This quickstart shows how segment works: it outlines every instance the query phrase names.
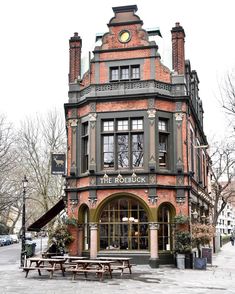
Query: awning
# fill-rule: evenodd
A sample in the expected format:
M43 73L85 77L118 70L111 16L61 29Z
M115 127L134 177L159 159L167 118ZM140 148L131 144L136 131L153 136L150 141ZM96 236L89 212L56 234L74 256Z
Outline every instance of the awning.
M65 204L62 198L58 203L57 203L49 210L42 216L36 221L27 228L28 231L34 231L38 232L49 222L65 208Z

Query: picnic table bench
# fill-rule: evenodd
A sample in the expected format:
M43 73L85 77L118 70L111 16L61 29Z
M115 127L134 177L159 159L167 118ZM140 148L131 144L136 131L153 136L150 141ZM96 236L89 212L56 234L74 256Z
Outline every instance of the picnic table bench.
M73 260L71 266L66 269L66 271L74 273L72 279L74 280L77 274L80 273L84 273L86 279L87 277L87 273L94 273L99 277L100 281L103 281L104 273L108 273L110 276L110 278L112 278L112 274L111 263L113 263L113 261L102 260L96 259L92 260L88 259L81 260L83 259L78 259L80 260Z
M129 273L132 274L132 273L131 269L134 264L132 264L129 262L133 259L132 258L126 257L99 257L96 259L102 260L113 261L113 263L111 265L111 269L114 270L121 270L121 277L123 274L125 269L129 269Z
M23 268L23 269L26 273L25 277L27 278L29 271L36 270L37 270L39 275L41 276L41 270L47 270L49 273L50 271L50 278L52 278L54 271L61 270L62 272L63 277L64 275L65 269L63 266L64 262L65 264L66 259L58 258L57 259L51 258L46 258L34 257L28 259L29 263L29 265L25 264L25 265Z

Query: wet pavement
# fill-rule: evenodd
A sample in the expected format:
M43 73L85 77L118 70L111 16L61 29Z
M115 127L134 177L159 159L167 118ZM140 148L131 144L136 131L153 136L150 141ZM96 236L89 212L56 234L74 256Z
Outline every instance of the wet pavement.
M59 293L84 293L89 294L102 292L102 294L131 293L137 294L156 293L160 294L165 293L179 294L195 293L199 294L204 293L211 294L220 293L235 293L235 247L229 243L224 245L220 252L213 256L212 266L207 266L207 270L194 270L190 269L180 270L175 268L163 267L154 270L147 265L140 265L134 266L132 276L127 273L121 277L119 272L114 272L112 280L106 275L103 282L99 281L94 274L89 274L87 281L83 275L77 276L74 282L70 273L68 273L63 278L60 271L54 273L53 279L49 279L49 274L43 270L41 278L36 271L29 272L28 278L25 278L25 274L19 267L18 262L11 265L0 266L0 279L1 283L0 290L0 294L11 293L23 294L30 293L48 293L46 294Z

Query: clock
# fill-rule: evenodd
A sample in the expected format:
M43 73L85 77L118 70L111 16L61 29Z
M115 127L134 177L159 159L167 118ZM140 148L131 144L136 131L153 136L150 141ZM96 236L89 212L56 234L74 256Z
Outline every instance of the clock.
M131 35L129 31L128 30L124 30L120 32L119 35L119 41L123 43L126 43L130 41L131 37Z

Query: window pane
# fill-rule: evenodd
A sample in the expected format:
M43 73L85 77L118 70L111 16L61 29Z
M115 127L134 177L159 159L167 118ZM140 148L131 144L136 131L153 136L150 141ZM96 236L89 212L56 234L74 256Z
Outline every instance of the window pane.
M88 137L84 137L82 140L83 146L82 162L82 172L86 172L88 169L88 156L89 154Z
M143 165L143 134L134 134L136 135L132 135L132 163L133 167L142 167Z
M104 121L103 124L103 131L114 131L114 121L110 120L112 121Z
M83 125L82 123L82 134L83 136L88 134L88 123L84 123Z
M106 168L114 167L114 137L112 136L103 136L103 167Z
M129 166L128 149L128 135L119 135L118 138L118 167L125 167L125 168Z
M158 124L158 129L162 131L167 131L167 122L168 121L159 119Z
M111 80L114 81L119 80L118 68L111 68Z
M128 120L118 120L117 125L117 130L119 131L124 130L128 130Z
M140 77L140 70L139 66L132 66L131 71L132 69L132 79L139 79Z
M121 77L122 81L124 79L126 79L124 80L129 79L129 67L124 67L122 68L121 69Z
M160 167L166 167L167 159L167 135L160 134L159 137L159 163Z
M133 119L132 122L132 130L143 130L143 119Z
M159 151L163 152L167 152L167 135L161 134L159 136Z

